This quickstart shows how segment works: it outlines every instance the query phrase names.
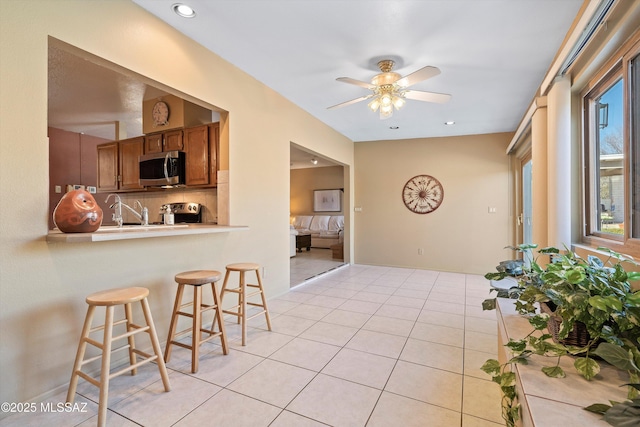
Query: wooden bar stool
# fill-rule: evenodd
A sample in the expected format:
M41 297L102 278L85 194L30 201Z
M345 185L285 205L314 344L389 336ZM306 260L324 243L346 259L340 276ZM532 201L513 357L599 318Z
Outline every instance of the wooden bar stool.
M224 355L228 354L225 328L221 312L221 298L215 284L221 277L221 272L213 270L196 270L179 273L175 277L178 286L165 352L165 363L171 359L171 344L192 350L192 373L196 373L198 369L199 351L200 344L216 337L220 337ZM213 304L202 304L202 285L210 283L213 296ZM192 326L180 332L175 333L179 316L192 317ZM215 311L211 329L202 328L202 313L210 310ZM194 287L193 301L182 305L182 299L185 285L190 285ZM192 331L192 337L191 346L175 340L176 336L180 335ZM193 306L192 313L180 311L189 306ZM213 330L217 321L219 331ZM202 333L209 334L206 338L202 339Z
M79 376L99 388L98 426L104 426L106 422L109 380L128 371L135 375L139 366L156 361L166 392L170 391L170 384L149 306L147 299L150 290L142 287L110 289L89 295L85 300L89 306L83 328L67 395L67 402L73 404ZM110 373L111 352L128 349L130 365L114 373ZM149 354L135 348L134 335L143 332L148 333L155 354ZM98 380L82 372L82 366L102 357L100 379ZM131 303L140 301L146 322L146 326L141 326L133 323ZM91 328L95 310L99 306L105 306L105 324ZM87 343L101 349L101 354L84 360ZM125 318L114 322L114 308L119 305L124 305ZM113 337L113 327L121 324L126 324L126 332ZM103 329L103 341L99 342L90 338L90 334ZM127 337L128 344L112 350L113 342ZM141 356L143 360L137 361L136 355Z
M227 265L222 290L222 298L228 292L238 293L238 305L232 307L228 310L223 310L223 313L230 314L236 316L239 324L241 322L242 334L242 345L246 346L246 322L250 319L265 313L268 330L271 331L272 329L262 282L259 270L259 264L253 263L237 263ZM228 289L228 280L231 272L239 272L239 287ZM245 272L255 271L258 284L247 284L245 278ZM261 307L263 310L249 317L246 316L246 305ZM247 302L248 298L258 294L261 296L261 303ZM247 288L254 288L258 290L247 294Z

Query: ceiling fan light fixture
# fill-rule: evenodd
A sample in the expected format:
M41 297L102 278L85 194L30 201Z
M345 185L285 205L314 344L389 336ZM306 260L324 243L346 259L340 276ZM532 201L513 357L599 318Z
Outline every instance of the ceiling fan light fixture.
M403 77L392 71L394 64L393 60L380 60L377 64L381 72L372 78L370 83L346 77L340 77L336 80L346 83L351 84L371 90L371 94L328 107L328 110L346 106L369 99L368 108L373 112L379 112L380 119L385 119L391 117L394 109L399 110L403 107L407 99L429 102L442 103L447 102L452 96L447 94L406 89L417 83L439 75L440 71L437 67L426 66Z
M368 103L368 107L374 112L379 112L380 116L380 119L384 119L392 117L394 108L398 110L404 106L405 102L403 95L403 92L398 91L398 87L395 85L384 85L376 89L374 99Z
M394 106L397 110L399 110L404 106L405 102L405 100L400 96L394 96L392 101Z
M372 101L368 103L368 107L373 111L371 112L376 112L378 109L380 105L380 101L379 97L376 96Z
M381 105L379 110L380 118L381 119L387 119L393 116L393 106L394 105L390 104L388 105Z

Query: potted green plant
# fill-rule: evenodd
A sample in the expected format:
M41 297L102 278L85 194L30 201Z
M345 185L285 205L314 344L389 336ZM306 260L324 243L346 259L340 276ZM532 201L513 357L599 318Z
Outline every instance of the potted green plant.
M557 364L543 367L542 372L551 377L564 377L565 373L559 365L560 358L564 356L573 357L575 370L589 381L600 371L600 362L594 359L594 355L629 373L629 401L621 403L625 414L637 416L640 409L638 394L640 355L640 291L634 291L629 282L640 279L640 273L624 271L623 263L638 265L634 261L606 248L597 248L607 254L608 259L603 261L592 255L585 260L572 251L566 250L562 253L556 248L539 249L537 258L531 255L537 245L522 245L513 249L523 252L525 260L522 272L518 277L518 288L509 293L518 299L514 302L517 311L526 316L533 328L530 334L519 340L512 340L506 344L514 356L504 366L491 359L482 367L503 389L503 417L508 425L513 425L518 418L518 408L515 404L515 377L507 368L514 363L526 363L529 356L535 354L556 358ZM611 410L618 411L622 407L615 405L593 405L586 409L605 414ZM508 275L503 272L485 274L485 279L500 280ZM483 302L483 309L495 308L495 299ZM546 266L539 262L540 256L551 257ZM541 331L541 335L535 336L533 331ZM542 312L537 311L539 306L543 307Z

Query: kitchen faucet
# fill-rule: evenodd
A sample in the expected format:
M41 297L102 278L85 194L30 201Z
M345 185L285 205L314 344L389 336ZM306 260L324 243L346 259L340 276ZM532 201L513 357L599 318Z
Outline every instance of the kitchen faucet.
M134 203L134 208L136 205L140 207L140 214L135 209L124 203L120 202L121 205L127 209L136 216L136 217L140 222L140 224L145 226L148 225L148 209L142 205L140 201L136 200Z
M138 200L135 201L134 206L140 206L140 213L122 201L119 195L113 193L108 195L107 200L106 198L105 203L108 202L110 197L114 195L115 202L109 207L114 209L113 220L117 223L118 227L123 227L122 207L123 207L130 211L140 222L140 224L145 226L148 225L148 209L142 205L142 203Z
M117 223L118 227L123 227L122 208L121 210L122 204L121 199L119 195L112 193L107 196L105 200L106 204L113 195L115 200L115 202L109 207L115 210L112 215L112 219Z

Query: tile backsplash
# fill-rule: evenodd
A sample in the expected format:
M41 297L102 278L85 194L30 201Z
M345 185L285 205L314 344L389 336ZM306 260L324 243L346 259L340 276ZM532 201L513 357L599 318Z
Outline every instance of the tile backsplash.
M149 210L149 222L162 222L162 218L160 211L162 205L168 203L178 203L193 202L202 204L202 219L203 223L213 223L217 222L217 188L210 188L206 189L176 189L164 191L158 191L139 193L119 193L123 202L132 207L137 199ZM123 218L125 222L136 222L136 218L131 214L123 209ZM108 223L111 219L111 213L104 215L103 223Z

